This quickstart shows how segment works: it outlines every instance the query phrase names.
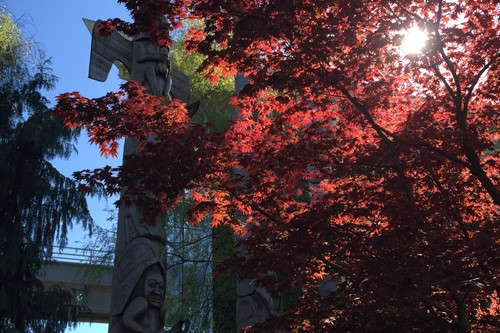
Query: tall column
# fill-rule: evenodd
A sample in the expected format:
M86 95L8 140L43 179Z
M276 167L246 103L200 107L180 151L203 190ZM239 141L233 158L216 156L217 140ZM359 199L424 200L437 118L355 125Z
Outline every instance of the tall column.
M166 242L165 221L159 217L153 225L141 224L141 215L137 207L122 205L119 210L111 302L109 333L137 333L166 332L164 328L165 313L163 308L166 288ZM149 94L163 96L170 100L172 92L172 81L170 63L168 56L169 49L155 44L146 34L142 33L132 38L115 31L108 37L99 36L98 28L99 22L83 19L92 35L92 44L89 77L99 81L105 81L113 63L119 67L122 78L133 80L144 86ZM179 84L176 90L176 97L188 102L189 98L189 84L185 75L177 72L175 75ZM139 152L134 138L125 139L124 157ZM171 333L180 333L189 331L189 320L183 320L170 330ZM128 189L122 189L123 196Z
M166 235L163 221L159 218L154 225L147 225L140 222L141 215L136 206L126 206L122 205L119 209L115 258L115 267L113 275L109 332L113 333L144 332L164 332L164 311L163 307L166 287ZM149 94L169 97L171 85L170 68L168 57L168 48L161 47L153 43L147 35L140 34L134 38L132 46L132 66L129 78L146 87ZM134 138L125 139L124 158L129 155L139 153ZM122 196L126 193L127 189L123 189Z

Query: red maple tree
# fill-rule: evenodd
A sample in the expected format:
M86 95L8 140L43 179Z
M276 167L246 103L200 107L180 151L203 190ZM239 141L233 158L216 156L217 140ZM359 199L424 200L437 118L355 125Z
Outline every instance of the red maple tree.
M172 29L182 17L203 18L203 28L192 31L186 47L207 56L203 68L208 74L236 70L246 76L250 83L232 100L239 113L226 132L215 134L203 125L191 125L178 101L166 102L157 97L146 96L133 82L124 87L128 94L108 96L101 100L87 100L74 93L61 96L57 110L71 126L87 126L94 142L114 152L117 137L139 137L141 152L125 161L121 170L102 169L79 174L87 190L117 191L122 185L134 190L128 201L143 208L149 218L171 206L188 189L194 204L190 217L194 222L211 213L213 224L227 223L246 236L239 243L244 250L228 261L240 278L250 277L275 295L290 292L296 296L283 314L249 330L280 329L296 332L496 332L499 328L500 151L498 147L500 119L500 1L483 0L445 1L314 0L184 1L138 0L122 2L145 22L158 22L158 11L147 10L154 4L165 6ZM426 32L428 40L421 53L405 55L400 46L405 31L415 26ZM321 293L317 285L327 276L338 282L337 292ZM168 41L168 32L158 30L158 40Z

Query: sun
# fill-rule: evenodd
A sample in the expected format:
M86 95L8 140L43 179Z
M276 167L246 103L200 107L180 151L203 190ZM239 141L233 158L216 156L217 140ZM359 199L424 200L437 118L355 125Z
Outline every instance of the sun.
M424 47L428 38L425 32L419 29L419 28L415 26L410 29L404 32L404 37L401 46L403 52L408 55L414 54L418 54Z

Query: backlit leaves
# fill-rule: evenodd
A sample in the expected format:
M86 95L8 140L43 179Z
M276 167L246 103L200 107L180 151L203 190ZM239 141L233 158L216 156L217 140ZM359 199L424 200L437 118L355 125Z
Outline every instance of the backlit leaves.
M240 278L251 278L275 294L301 289L293 305L281 317L267 322L268 328L301 331L377 332L382 331L450 332L494 331L498 326L490 309L499 271L497 254L500 210L498 131L498 109L500 60L499 3L494 1L327 1L215 1L195 0L183 3L169 2L164 6L174 14L199 18L203 26L191 29L187 47L206 56L200 70L238 71L247 77L249 84L231 100L238 112L228 128L219 135L188 123L181 105L172 105L144 96L139 87L127 86L123 95L88 101L72 94L62 109L71 115L67 123L88 126L94 141L108 155L116 149L110 143L122 136L137 137L143 150L119 175L120 182L136 191L130 199L157 214L186 189L192 192L193 208L190 215L194 223L211 214L214 225L225 222L246 236L239 243L246 250L232 258ZM421 54L407 56L399 49L404 30L417 26L427 32L428 40ZM318 280L327 275L339 282L337 292L325 296L318 291ZM154 22L155 13L135 7ZM146 5L154 0L127 3Z

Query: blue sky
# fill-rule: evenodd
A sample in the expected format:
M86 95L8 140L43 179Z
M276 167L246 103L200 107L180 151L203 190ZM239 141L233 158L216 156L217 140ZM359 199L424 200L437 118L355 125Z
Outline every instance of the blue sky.
M103 83L88 79L88 68L91 37L81 18L88 18L93 20L117 17L128 19L128 11L114 0L2 0L0 4L5 5L15 19L22 23L25 35L37 42L52 60L52 68L55 75L60 77L55 89L45 94L53 101L54 97L64 92L78 91L85 97L98 97L103 95L107 92L117 90L120 83L114 68L111 72L107 82ZM74 154L69 160L53 161L57 168L66 175L71 175L73 171L91 168L101 167L106 164L113 165L119 164L121 157L112 160L101 158L96 147L88 145L88 139L84 133L77 144L78 154ZM105 200L90 199L89 204L93 218L98 225L106 226L106 215L103 211L106 205ZM75 330L68 330L75 333L96 333L107 332L107 325L97 324L82 324ZM69 238L69 246L79 246L85 234L76 226Z

